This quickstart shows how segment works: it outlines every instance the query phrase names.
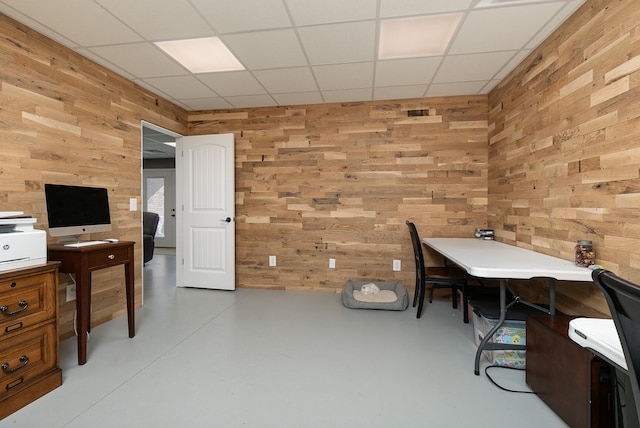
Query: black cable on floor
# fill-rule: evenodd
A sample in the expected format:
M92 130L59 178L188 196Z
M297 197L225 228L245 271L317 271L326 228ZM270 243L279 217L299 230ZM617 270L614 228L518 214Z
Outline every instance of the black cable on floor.
M494 365L490 365L486 367L485 368L485 373L487 377L494 385L503 390L508 392L519 393L534 393L533 391L513 390L503 387L493 380L489 374L488 371L489 368L499 368L515 370L519 370L521 371L525 369L508 366Z

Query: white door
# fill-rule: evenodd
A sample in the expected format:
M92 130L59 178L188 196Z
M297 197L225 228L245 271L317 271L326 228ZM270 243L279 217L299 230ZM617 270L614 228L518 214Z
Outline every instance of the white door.
M182 137L177 140L176 153L177 217L177 244L176 248L177 276L177 286L230 290L235 290L235 221L234 140L233 134Z
M167 247L172 248L176 246L175 241L176 216L175 187L175 169L147 169L143 171L144 185L144 210L154 212L159 215L159 222L154 241L156 247Z

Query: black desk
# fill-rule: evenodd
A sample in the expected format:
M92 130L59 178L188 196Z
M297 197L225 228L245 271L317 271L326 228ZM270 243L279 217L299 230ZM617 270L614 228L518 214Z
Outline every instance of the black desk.
M60 261L61 265L58 271L66 273L74 273L76 277L76 299L77 321L78 364L82 365L86 363L87 333L90 329L91 293L91 272L97 270L118 265L125 265L126 297L129 337L135 337L135 323L134 316L135 312L134 291L134 241L121 241L121 242L100 244L81 247L68 247L58 244L48 246L48 260Z

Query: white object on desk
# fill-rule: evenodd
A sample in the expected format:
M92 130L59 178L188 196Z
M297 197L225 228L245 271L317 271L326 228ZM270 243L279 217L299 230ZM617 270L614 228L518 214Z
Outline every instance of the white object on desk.
M592 350L600 356L626 370L627 366L618 333L613 320L611 319L585 318L575 318L569 322L569 337L575 342L581 346Z
M570 261L547 255L519 247L491 240L484 240L472 238L423 238L424 243L464 269L471 275L482 278L530 279L536 277L544 277L570 281L592 281L590 269L576 266Z

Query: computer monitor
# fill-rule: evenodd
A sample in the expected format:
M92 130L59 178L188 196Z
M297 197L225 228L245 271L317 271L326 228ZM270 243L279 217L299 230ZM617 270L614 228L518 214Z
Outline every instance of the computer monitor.
M108 193L106 188L77 186L54 184L45 184L45 194L50 237L76 236L85 234L110 231L112 229L109 208Z

